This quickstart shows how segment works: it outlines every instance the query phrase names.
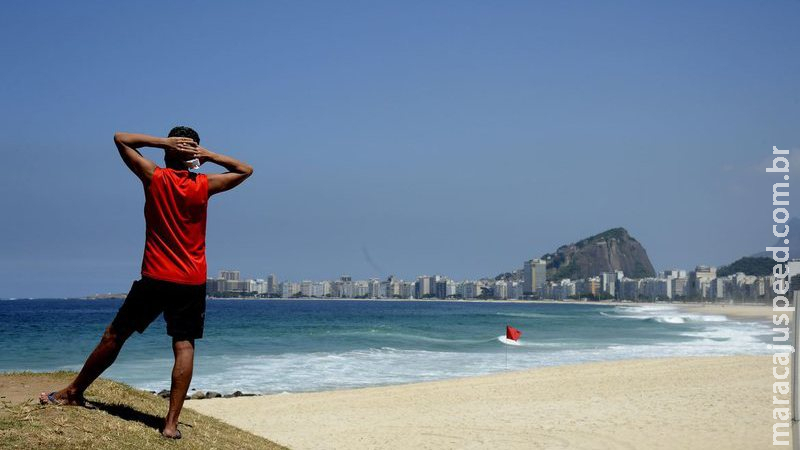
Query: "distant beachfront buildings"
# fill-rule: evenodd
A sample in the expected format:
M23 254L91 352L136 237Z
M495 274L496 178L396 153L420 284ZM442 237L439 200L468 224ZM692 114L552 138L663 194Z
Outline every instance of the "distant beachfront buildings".
M275 274L270 274L264 279L241 279L240 271L228 270L220 271L218 277L207 279L207 293L214 297L273 298L431 299L483 299L487 300L542 299L564 300L571 299L651 301L684 300L729 301L766 301L775 278L771 276L754 276L741 273L718 277L716 267L701 265L691 271L672 269L661 272L655 277L634 279L626 277L622 271L604 272L598 276L574 280L570 279L546 280L546 261L539 259L524 261L522 268L493 278L457 281L441 275L421 275L411 282L391 276L386 279L353 280L350 276L342 276L337 280L324 280L280 281ZM791 276L800 274L800 260L788 262L788 270Z
M523 293L529 295L534 295L542 289L542 287L546 285L546 261L539 259L532 259L534 260L525 261L523 265Z
M581 280L563 280L549 283L542 293L542 298L562 299L586 297L596 299L613 299L639 301L680 300L731 301L766 301L774 276L756 276L740 273L724 276L717 276L715 267L698 266L692 271L674 269L663 271L656 277L633 279L625 277L622 272L604 273L600 276Z

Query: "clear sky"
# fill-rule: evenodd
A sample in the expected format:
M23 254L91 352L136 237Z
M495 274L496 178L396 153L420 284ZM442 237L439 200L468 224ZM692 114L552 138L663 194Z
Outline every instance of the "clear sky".
M771 235L771 179L763 173L773 144L800 152L800 37L800 1L765 2L495 2L447 1L357 2L7 2L0 17L0 145L4 175L0 180L0 297L63 296L126 291L138 275L144 239L142 187L122 163L111 140L115 130L164 135L175 124L196 127L205 146L252 163L256 174L241 187L210 200L207 244L210 274L232 267L253 278L275 272L282 280L323 279L348 274L356 278L442 274L462 280L518 269L523 261L606 229L623 225L645 246L656 269L727 263L775 242ZM159 149L144 154L160 162Z

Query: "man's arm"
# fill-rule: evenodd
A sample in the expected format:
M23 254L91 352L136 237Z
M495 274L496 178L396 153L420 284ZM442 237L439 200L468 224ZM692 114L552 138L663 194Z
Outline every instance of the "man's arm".
M221 174L208 174L208 193L209 197L214 194L232 189L241 183L253 173L253 168L249 165L245 163L228 156L215 153L208 150L199 146L197 148L197 156L201 162L210 161L223 167L229 171Z
M168 151L173 151L184 154L188 160L196 157L196 144L192 139L179 137L163 138L141 134L117 132L114 136L114 141L123 160L130 170L134 173L144 182L150 181L157 166L154 162L142 156L138 149L144 147L148 147L161 148Z

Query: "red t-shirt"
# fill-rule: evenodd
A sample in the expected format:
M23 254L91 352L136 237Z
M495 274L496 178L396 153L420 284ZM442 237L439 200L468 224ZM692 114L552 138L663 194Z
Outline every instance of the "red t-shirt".
M166 281L184 284L202 284L206 282L207 268L205 253L205 241L208 195L208 183L206 175L187 171L158 167L155 171L149 184L145 187L146 199L144 211L146 223L146 240L141 272L143 276Z

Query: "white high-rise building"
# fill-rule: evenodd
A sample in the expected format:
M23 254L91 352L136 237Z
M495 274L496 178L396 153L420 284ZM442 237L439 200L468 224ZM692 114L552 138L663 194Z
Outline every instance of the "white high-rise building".
M412 282L408 282L402 281L400 288L400 297L407 299L415 298L414 294L415 294L416 283Z
M300 292L300 284L286 281L281 284L281 297L286 298L290 298Z
M388 280L381 283L382 289L386 298L402 298L401 292L402 286L402 282L396 279L392 275Z
M312 297L313 295L312 288L313 290L313 282L308 280L305 280L300 283L300 290L303 297Z
M366 298L369 294L369 283L366 281L355 281L353 284L353 297L358 298Z
M320 282L316 282L312 283L311 290L311 297L318 298L324 298L329 292L329 282L325 281Z
M342 298L353 298L355 293L354 292L354 284L350 276L345 275L340 277L339 286L339 296Z
M219 278L221 278L227 281L239 281L240 279L240 272L238 271L222 270L220 273Z
M616 295L616 288L618 277L617 272L603 272L601 275L601 290L606 293L612 296L612 297Z
M656 300L672 299L672 284L670 279L662 278L652 278L648 277L640 280L639 287L639 297Z
M621 280L619 286L620 290L618 298L626 300L637 300L639 297L639 291L641 280L637 279L631 279L625 278Z
M424 298L429 295L432 294L433 278L426 275L417 277L415 297L418 298Z
M451 280L448 279L446 283L446 298L450 298L456 295L457 284L455 281Z
M524 263L523 272L523 277L524 285L523 287L525 295L533 295L537 293L540 287L546 283L546 261L539 259L532 259Z
M370 298L379 298L383 297L383 292L384 292L381 288L381 282L377 279L370 279L368 282L369 287L368 292Z
M690 297L697 298L708 298L711 281L716 278L716 267L715 267L701 265L696 267L695 271L690 272L688 279L687 293Z
M684 298L686 294L686 287L688 283L688 279L684 276L670 279L671 286L672 298ZM680 271L683 272L685 275L685 271Z
M460 291L462 298L467 299L474 299L479 297L483 292L483 286L481 282L469 281L465 281L460 284Z
M278 294L279 292L278 277L274 274L270 274L267 278L267 294Z
M504 280L497 280L494 285L494 297L497 299L508 299L508 283Z
M255 280L256 289L255 290L256 294L261 295L267 294L267 284L265 280L261 279L256 279L258 280Z

